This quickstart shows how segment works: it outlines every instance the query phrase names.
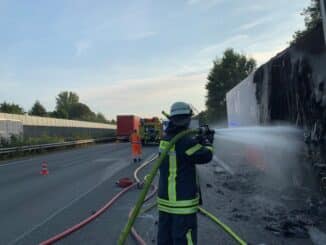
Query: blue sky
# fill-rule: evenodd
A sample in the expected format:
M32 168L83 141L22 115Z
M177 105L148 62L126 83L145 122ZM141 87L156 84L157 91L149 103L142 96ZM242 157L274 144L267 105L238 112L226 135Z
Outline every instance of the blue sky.
M49 110L53 110L55 106L55 97L60 91L71 90L78 93L82 102L86 103L95 111L101 111L110 119L121 113L131 113L143 116L158 115L162 109L168 110L169 105L176 100L188 101L200 110L205 108L205 87L207 74L212 65L212 60L221 55L226 48L231 47L255 59L261 64L286 47L295 30L303 28L303 18L300 14L301 10L309 4L309 0L275 0L271 1L259 0L170 0L159 1L149 0L120 1L108 0L58 0L54 1L36 0L23 1L19 0L0 0L0 101L17 102L27 111L37 99Z

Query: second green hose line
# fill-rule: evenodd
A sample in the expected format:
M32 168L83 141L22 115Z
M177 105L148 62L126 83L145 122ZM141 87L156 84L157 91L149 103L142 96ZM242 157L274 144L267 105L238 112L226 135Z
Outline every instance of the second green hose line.
M128 221L120 235L118 242L118 245L123 245L125 242L137 217L141 210L141 207L157 172L164 159L172 147L176 142L182 138L187 135L193 135L199 133L199 129L189 129L178 134L172 139L166 149L162 152L160 156L154 165L151 171L147 177L144 187L138 199L131 215ZM230 228L219 220L219 219L207 211L200 207L199 206L199 211L201 212L214 221L218 225L240 245L246 245L247 243L243 240ZM151 209L156 205L151 205Z

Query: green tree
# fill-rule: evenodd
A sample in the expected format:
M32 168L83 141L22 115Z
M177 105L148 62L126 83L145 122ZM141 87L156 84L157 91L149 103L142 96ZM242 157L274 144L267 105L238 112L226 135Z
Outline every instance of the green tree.
M86 105L82 103L78 103L71 105L71 106L68 113L69 115L69 119L77 120L92 121L96 121L96 114L90 110L90 108Z
M299 39L303 36L304 36L311 30L321 21L321 17L320 0L311 0L310 5L301 12L301 16L302 14L304 16L305 28L304 30L300 30L296 31L293 37L292 43L296 42Z
M107 123L108 122L104 115L101 113L97 113L96 117L96 121L102 123Z
M79 98L77 94L73 92L65 91L63 92L61 92L56 98L56 111L55 113L57 117L62 118L69 118L69 112L71 109L71 107L79 103Z
M197 114L194 118L194 119L198 119L199 123L199 125L203 125L208 124L208 122L207 111L201 111L201 112Z
M86 104L82 103L79 102L79 97L76 93L68 91L64 91L59 94L56 98L56 110L53 112L48 113L51 117L78 120L96 122L107 123L107 121L105 117L102 113L94 113Z
M55 110L53 111L48 112L48 116L54 118L63 118L58 115L56 110Z
M46 111L45 107L38 101L36 101L33 106L29 112L29 115L39 116L44 117L48 115L48 113Z
M208 119L207 112L205 111L201 111L198 115L198 117L200 125L204 125L208 123Z
M0 104L0 112L14 114L23 114L25 113L23 109L23 108L16 104L12 103L2 102L4 103Z
M226 93L245 78L255 69L256 65L256 61L252 58L248 58L244 55L237 53L232 49L227 49L224 53L222 59L217 59L213 61L213 67L209 73L207 79L208 81L206 85L207 93L206 103L207 111L207 120L210 122L217 122L215 121L226 119Z

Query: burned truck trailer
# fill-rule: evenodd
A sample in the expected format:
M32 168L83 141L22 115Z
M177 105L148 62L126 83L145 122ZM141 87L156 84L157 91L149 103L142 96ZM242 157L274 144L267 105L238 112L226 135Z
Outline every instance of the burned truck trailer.
M242 126L265 125L277 124L281 122L294 125L303 129L304 134L302 139L305 143L306 152L305 154L317 177L318 183L322 188L326 189L326 149L325 145L326 129L326 48L322 22L311 31L285 50L278 54L265 64L259 67L256 71L227 93L227 111L229 127Z

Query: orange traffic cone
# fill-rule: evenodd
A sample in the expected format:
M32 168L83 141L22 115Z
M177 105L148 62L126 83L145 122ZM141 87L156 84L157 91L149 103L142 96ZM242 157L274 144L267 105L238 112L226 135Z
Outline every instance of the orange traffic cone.
M40 174L44 176L48 175L49 173L47 165L48 164L44 161L43 160L42 167Z

